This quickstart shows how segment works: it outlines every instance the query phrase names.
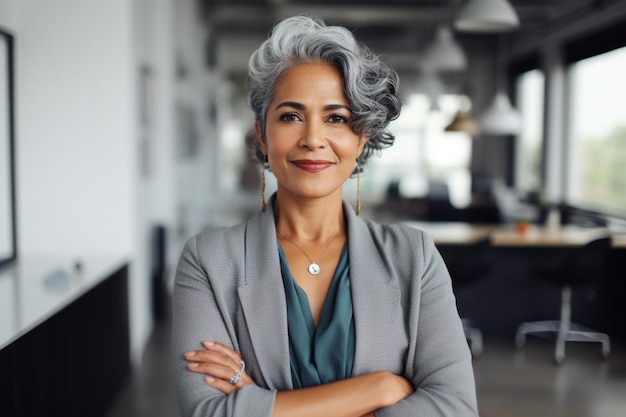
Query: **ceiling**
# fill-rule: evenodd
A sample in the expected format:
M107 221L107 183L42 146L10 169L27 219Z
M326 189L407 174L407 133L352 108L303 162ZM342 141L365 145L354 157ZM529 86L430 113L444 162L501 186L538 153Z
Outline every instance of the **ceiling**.
M366 44L405 79L419 76L420 55L433 40L437 28L442 24L451 25L454 15L467 0L198 0L202 15L210 28L210 59L227 77L234 81L244 80L247 69L247 63L251 54L266 37L275 22L286 17L301 14L307 14L322 17L327 24L339 24L352 30L358 40ZM611 0L509 0L519 16L521 25L514 35L547 25L586 6ZM454 37L470 57L478 48L494 50L498 39L495 35L456 33Z

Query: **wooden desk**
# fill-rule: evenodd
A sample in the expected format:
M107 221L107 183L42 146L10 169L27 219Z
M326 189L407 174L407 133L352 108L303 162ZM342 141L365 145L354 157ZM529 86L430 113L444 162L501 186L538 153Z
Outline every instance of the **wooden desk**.
M567 225L555 230L550 230L538 225L531 225L527 233L523 235L517 233L514 227L497 224L476 224L460 222L441 222L407 221L402 223L423 230L432 236L436 244L455 245L463 245L472 244L489 237L492 245L499 247L580 247L595 238L611 231L605 228L597 227L592 228ZM612 247L618 249L626 249L626 233L613 235Z
M580 247L597 237L610 233L609 229L598 227L588 228L568 225L554 230L547 229L541 226L531 225L527 233L523 235L519 233L512 227L508 227L502 226L494 229L490 236L492 245L497 246L522 247ZM626 248L626 236L619 235L612 238L612 246L615 248Z
M426 232L432 236L436 244L457 245L467 245L475 243L490 236L493 232L497 230L499 226L494 224L475 224L460 222L432 222L408 221L403 223Z

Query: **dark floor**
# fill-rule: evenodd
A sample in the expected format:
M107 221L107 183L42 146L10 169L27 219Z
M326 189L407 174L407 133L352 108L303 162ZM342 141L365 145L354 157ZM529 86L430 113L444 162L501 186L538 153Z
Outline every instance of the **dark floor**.
M168 322L156 325L145 350L139 368L135 370L121 391L119 396L111 409L105 417L180 417L177 401L174 391L173 378L170 363L170 335Z
M483 353L474 362L480 417L624 417L626 413L626 345L613 343L613 351L608 361L601 360L599 344L568 343L565 362L558 367L553 361L553 344L547 340L530 337L526 346L521 351L514 348L513 340L486 340ZM169 337L167 325L156 327L145 352L141 365L127 383L107 417L179 417L170 374L168 347Z

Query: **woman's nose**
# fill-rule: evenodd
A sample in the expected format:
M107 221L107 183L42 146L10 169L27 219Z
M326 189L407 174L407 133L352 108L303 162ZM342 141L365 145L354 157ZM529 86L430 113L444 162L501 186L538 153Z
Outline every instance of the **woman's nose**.
M319 121L307 121L300 140L300 145L313 149L314 148L318 148L324 146L325 142L324 135L324 126L323 122Z

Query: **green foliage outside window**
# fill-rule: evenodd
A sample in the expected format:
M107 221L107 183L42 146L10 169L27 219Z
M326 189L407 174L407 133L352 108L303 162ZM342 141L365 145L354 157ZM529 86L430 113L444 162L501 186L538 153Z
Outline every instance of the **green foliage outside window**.
M583 141L583 155L581 159L582 178L581 191L587 201L609 206L621 210L626 210L626 125L614 129L607 137L599 138L588 138Z

